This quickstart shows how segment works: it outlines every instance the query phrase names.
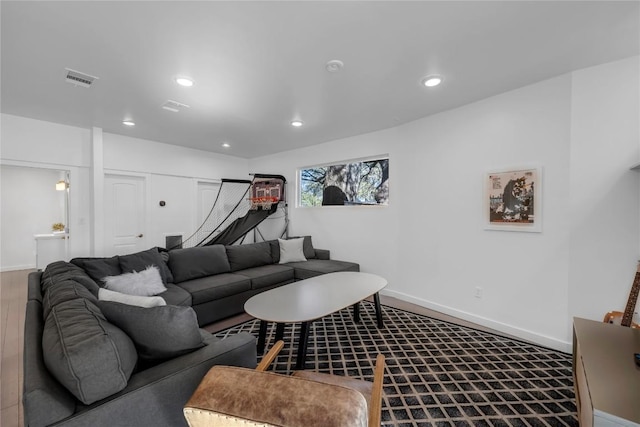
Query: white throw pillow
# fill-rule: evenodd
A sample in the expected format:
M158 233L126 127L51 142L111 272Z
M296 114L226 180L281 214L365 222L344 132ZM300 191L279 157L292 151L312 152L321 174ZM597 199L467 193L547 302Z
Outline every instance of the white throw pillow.
M294 239L286 240L278 239L280 250L280 259L279 264L284 264L284 263L305 261L307 260L304 255L303 248L303 244L304 238L298 238Z
M157 266L148 266L144 271L127 273L116 276L108 276L103 279L106 289L131 295L144 296L151 296L159 294L167 290L163 283Z
M166 305L166 301L162 297L156 296L144 296L130 295L109 290L104 288L99 289L98 299L101 301L108 301L147 308Z

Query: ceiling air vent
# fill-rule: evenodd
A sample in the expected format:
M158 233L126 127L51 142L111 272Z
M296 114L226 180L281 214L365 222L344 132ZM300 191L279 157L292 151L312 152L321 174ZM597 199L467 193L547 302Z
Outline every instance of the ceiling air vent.
M184 104L176 101L170 100L168 100L160 106L166 110L174 112L178 112L184 109L190 108L189 105Z
M66 68L67 73L66 77L66 81L73 84L77 86L87 87L88 89L92 84L98 77L92 76L72 69Z

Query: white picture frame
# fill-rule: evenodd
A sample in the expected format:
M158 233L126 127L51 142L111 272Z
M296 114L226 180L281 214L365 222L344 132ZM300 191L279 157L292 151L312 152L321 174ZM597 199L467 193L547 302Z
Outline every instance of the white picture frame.
M484 202L485 230L532 232L542 232L542 167L538 166L531 167L517 167L494 170L486 172L484 180Z

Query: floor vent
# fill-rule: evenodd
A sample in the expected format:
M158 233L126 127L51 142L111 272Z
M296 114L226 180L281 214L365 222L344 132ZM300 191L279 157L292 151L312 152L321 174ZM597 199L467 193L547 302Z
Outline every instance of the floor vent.
M66 77L66 81L75 85L89 88L98 77L92 76L72 69L66 68L67 73Z

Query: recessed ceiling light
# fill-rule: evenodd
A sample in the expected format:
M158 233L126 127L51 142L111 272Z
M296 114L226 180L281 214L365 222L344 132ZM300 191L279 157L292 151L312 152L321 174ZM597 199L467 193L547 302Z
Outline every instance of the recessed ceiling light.
M130 120L124 120L122 123L123 125L133 127L131 126L135 126L135 122L134 122Z
M340 71L344 66L343 62L339 60L331 60L327 62L325 66L327 71L333 73Z
M178 84L185 87L190 87L194 85L194 81L191 79L187 77L177 77L175 80L177 84Z
M421 81L422 85L426 87L433 87L437 86L442 83L443 79L441 76L435 75L431 75L424 77Z
M222 143L221 146L224 148L230 148L231 146L230 144L225 142L226 143Z
M300 120L295 120L291 121L291 126L295 127L299 127L303 126L304 122Z

